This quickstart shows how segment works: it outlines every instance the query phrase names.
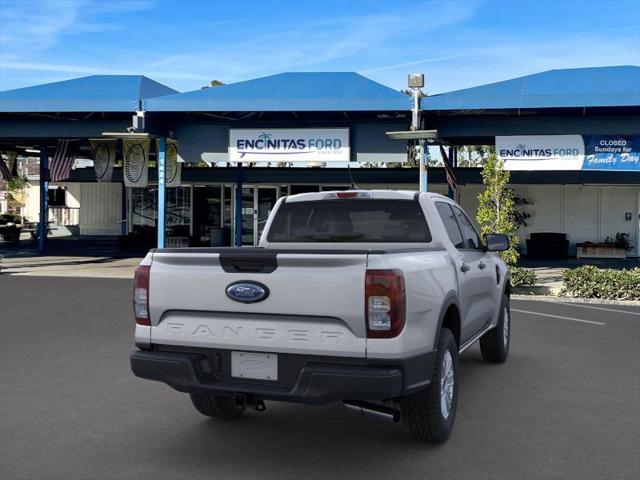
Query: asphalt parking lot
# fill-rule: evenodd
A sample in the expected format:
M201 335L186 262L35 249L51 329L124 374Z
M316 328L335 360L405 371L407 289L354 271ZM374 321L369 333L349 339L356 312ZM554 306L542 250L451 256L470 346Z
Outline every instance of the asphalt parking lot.
M292 479L339 478L387 479L405 478L480 479L634 479L640 477L640 307L588 304L565 304L512 300L513 334L509 362L499 366L482 363L477 346L462 354L459 413L451 439L441 447L414 443L402 427L356 416L339 405L320 407L267 403L267 412L251 412L240 421L215 421L197 414L186 397L164 385L135 378L129 371L129 355L133 348L129 280L11 276L0 274L0 479L13 479L229 479L262 478Z

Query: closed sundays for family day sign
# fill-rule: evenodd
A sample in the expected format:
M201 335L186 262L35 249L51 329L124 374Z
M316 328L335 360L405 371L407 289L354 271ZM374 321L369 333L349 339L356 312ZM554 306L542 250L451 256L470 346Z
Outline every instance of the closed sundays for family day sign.
M605 170L640 171L640 136L615 136L607 135L603 136L559 135L541 135L539 136L496 136L496 152L507 170Z
M311 161L334 162L348 162L350 158L349 128L323 128L321 129L230 129L230 139L228 152L230 162L267 162L271 161L284 162Z

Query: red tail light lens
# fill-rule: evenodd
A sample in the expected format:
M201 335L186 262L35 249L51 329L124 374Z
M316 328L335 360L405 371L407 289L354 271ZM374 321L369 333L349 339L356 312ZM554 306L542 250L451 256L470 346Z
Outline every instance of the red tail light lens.
M365 281L365 313L368 338L390 338L398 336L404 328L406 312L406 304L405 281L402 272L398 270L367 270Z
M149 313L149 288L150 266L140 266L135 270L134 282L133 303L135 320L137 324L149 326L151 325Z

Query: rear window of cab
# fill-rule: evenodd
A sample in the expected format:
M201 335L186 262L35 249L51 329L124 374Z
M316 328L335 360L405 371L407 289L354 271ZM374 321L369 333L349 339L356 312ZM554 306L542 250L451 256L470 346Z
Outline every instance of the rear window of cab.
M294 242L307 243L312 242L377 243L426 243L431 241L431 235L426 220L418 203L413 200L356 198L352 199L335 199L284 203L278 209L267 236L268 242Z

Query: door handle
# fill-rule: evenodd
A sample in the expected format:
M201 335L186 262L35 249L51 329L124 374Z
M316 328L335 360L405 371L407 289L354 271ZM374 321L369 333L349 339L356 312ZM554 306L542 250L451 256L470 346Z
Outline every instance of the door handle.
M462 272L466 272L470 270L470 266L468 264L464 263L463 263L460 268L460 269Z
M486 264L484 262L480 262L479 264L479 268L481 269L485 269L486 268Z

